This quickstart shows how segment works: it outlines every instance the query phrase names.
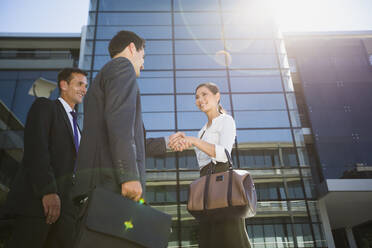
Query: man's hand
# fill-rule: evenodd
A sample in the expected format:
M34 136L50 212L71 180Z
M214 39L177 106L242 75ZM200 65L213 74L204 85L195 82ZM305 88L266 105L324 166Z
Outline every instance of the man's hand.
M191 147L192 146L191 137L187 137L184 132L177 132L169 137L169 142L168 146L174 151L182 151Z
M59 196L55 193L51 193L53 194L48 194L43 196L42 201L43 206L44 210L44 214L46 218L46 223L48 224L52 224L56 222L60 215L61 204Z
M182 139L186 137L185 133L181 132L176 132L178 133L175 133L170 136L169 137L169 142L168 146L173 149L173 145L177 143Z
M140 200L142 193L142 187L140 182L138 181L129 181L122 184L122 194L123 196L131 199L136 202L137 202Z

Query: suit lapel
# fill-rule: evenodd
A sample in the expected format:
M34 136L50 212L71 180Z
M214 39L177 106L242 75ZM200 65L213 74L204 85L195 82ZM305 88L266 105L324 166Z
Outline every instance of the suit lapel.
M64 122L66 126L69 131L71 139L71 140L74 146L74 139L73 132L69 118L61 102L57 99L58 100L55 100L57 107L57 108L59 112L63 118Z

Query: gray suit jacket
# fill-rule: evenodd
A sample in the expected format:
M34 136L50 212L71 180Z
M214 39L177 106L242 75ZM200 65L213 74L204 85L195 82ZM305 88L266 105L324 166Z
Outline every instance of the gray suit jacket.
M73 196L79 196L87 193L96 186L100 186L115 192L121 193L121 184L128 181L137 180L141 181L143 188L145 187L145 137L141 112L141 101L134 68L128 59L120 57L109 61L100 71L89 88L84 101L84 126L77 161L76 184L73 191ZM165 143L163 138L159 139L152 139L147 142L149 145L149 150L154 151L154 155L165 152Z

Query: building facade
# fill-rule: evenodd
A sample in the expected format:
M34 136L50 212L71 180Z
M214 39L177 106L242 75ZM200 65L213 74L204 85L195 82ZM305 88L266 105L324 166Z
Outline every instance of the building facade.
M356 31L354 32L324 32L320 33L286 34L285 41L292 70L292 75L302 126L309 131L305 138L309 154L314 154L312 166L318 194L320 210L327 238L331 244L333 237L336 247L372 247L372 214L370 210L372 203L372 134L370 130L372 123L371 113L372 109L372 31Z
M143 117L149 138L169 135L180 130L195 136L207 120L195 106L194 93L195 87L202 82L215 82L220 88L222 93L221 104L235 118L237 126L237 138L233 153L235 167L249 170L254 176L259 201L257 216L246 220L247 228L253 247L328 247L323 233L308 154L306 147L283 39L277 27L259 4L254 2L225 0L185 1L177 0L137 1L91 0L88 26L82 37L82 54L80 66L89 72L92 80L103 65L110 60L107 48L109 40L120 30L131 30L146 39L146 49L145 68L138 80L141 93ZM172 231L169 241L169 247L197 247L197 224L194 218L187 213L186 206L188 185L200 175L193 149L178 153L169 151L165 157L147 159L147 200L156 208L170 214L173 220Z

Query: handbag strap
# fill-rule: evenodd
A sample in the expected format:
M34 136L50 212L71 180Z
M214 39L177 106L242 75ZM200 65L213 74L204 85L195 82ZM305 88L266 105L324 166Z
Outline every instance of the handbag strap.
M229 165L228 182L228 189L227 196L228 206L232 206L232 190L233 168L233 164L232 159L229 152L225 148L225 153L227 157Z
M233 168L233 162L231 157L230 154L227 149L225 149L225 153L228 160L229 168L229 170L232 170Z

